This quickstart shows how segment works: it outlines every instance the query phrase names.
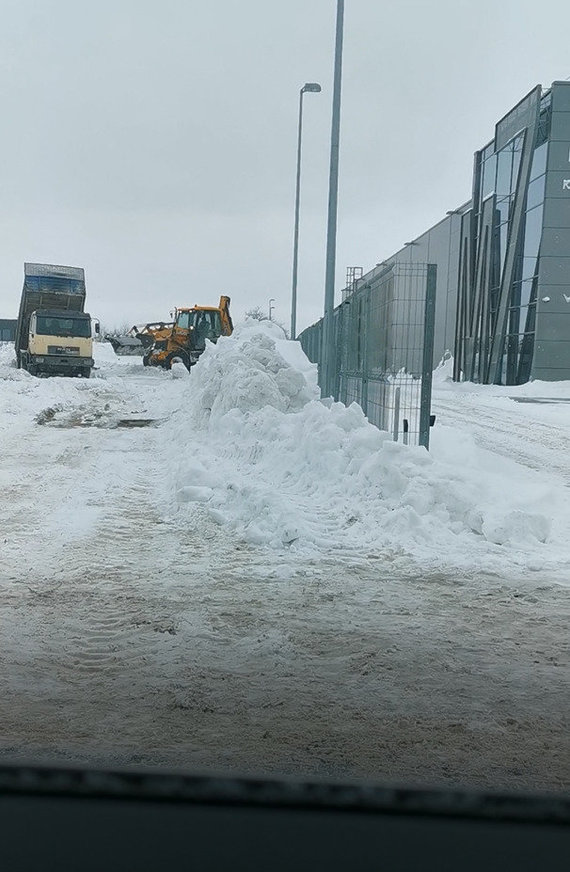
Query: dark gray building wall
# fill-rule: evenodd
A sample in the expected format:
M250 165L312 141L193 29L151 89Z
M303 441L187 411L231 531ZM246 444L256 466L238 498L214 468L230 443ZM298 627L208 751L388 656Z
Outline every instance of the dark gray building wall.
M435 368L446 352L453 352L458 291L458 274L461 216L469 207L468 203L451 212L436 225L426 231L361 278L357 286L368 284L373 291L380 282L380 276L384 273L386 265L399 264L407 264L418 265L432 263L437 264L437 278L435 328L433 363Z
M534 354L532 368L533 379L552 380L570 379L570 82L555 82L552 86L551 124L547 155L543 223L540 252Z

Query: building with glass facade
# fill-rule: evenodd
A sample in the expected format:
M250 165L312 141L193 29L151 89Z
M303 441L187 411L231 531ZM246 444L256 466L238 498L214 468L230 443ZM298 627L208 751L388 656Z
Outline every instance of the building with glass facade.
M570 82L554 82L548 90L537 86L497 123L493 140L475 153L472 198L460 207L449 211L444 219L346 288L344 298L365 285L378 294L385 267L403 263L437 263L437 282L434 366L446 351L454 352L455 378L488 383L517 384L533 379L556 380L570 379Z
M493 140L475 154L472 202L462 216L455 349L455 377L486 383L518 384L534 379L557 380L570 378L570 82L556 82L546 91L537 86L497 124Z

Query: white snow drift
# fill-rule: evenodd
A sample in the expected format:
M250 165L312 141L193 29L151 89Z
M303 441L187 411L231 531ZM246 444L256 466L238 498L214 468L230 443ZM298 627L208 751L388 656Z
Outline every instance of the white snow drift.
M140 361L116 358L110 348L97 346L98 369L89 381L59 378L38 379L15 369L11 346L0 347L0 435L9 440L23 439L46 409L50 426L112 427L129 414L155 419L160 431L161 462L170 479L176 515L183 524L193 513L205 511L235 537L285 553L313 552L371 556L402 562L416 561L427 567L495 570L504 575L526 569L565 573L570 565L567 531L570 521L570 503L562 472L551 469L553 450L535 470L480 447L466 425L474 403L483 403L479 426L495 424L508 414L512 432L495 431L505 455L510 444L521 446L519 430L535 420L532 415L549 416L556 426L551 434L544 422L545 439L557 438L557 428L570 424L570 405L548 406L519 405L508 398L508 389L491 389L481 386L449 385L445 368L436 374L436 398L443 410L432 432L432 450L401 446L367 422L360 408L319 399L315 368L304 355L298 343L285 340L282 330L269 322L245 322L229 337L209 346L192 373L143 369ZM447 424L456 412L455 428ZM529 384L529 397L539 389ZM22 467L27 463L22 445Z
M295 343L286 341L280 328L271 323L246 322L229 337L209 347L184 385L185 396L172 422L172 459L176 463L179 503L204 503L214 519L252 543L283 547L407 554L430 564L501 566L507 561L532 568L542 566L547 554L557 567L569 556L565 544L552 539L552 519L556 511L570 514L566 495L551 485L543 485L535 474L507 461L502 463L467 440L458 445L456 434L439 432L432 452L393 443L387 434L369 424L358 405L348 407L319 398L315 370Z

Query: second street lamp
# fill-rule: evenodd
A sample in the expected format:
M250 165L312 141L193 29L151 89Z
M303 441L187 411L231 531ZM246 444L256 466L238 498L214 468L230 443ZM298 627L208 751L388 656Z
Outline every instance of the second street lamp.
M295 214L293 253L292 288L291 309L291 321L290 334L293 341L296 337L297 282L298 256L299 217L300 203L301 148L302 126L303 94L306 92L321 92L321 86L317 83L306 83L300 90L298 132L297 160L296 183Z

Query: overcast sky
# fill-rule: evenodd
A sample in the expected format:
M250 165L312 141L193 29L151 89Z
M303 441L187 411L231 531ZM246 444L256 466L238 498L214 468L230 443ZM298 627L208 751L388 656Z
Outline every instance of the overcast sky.
M299 330L319 317L323 308L330 127L336 0L42 0L0 0L0 317L16 317L25 260L84 266L88 279L88 309L108 326L166 318L173 305L213 304L221 292L231 295L234 317L275 297L275 317L289 323L298 100L299 88L307 81L321 82L323 93L305 96L299 276ZM569 6L557 0L472 0L345 0L345 16L336 293L343 287L346 266L372 267L470 197L473 152L492 138L495 124L532 86L570 77Z

